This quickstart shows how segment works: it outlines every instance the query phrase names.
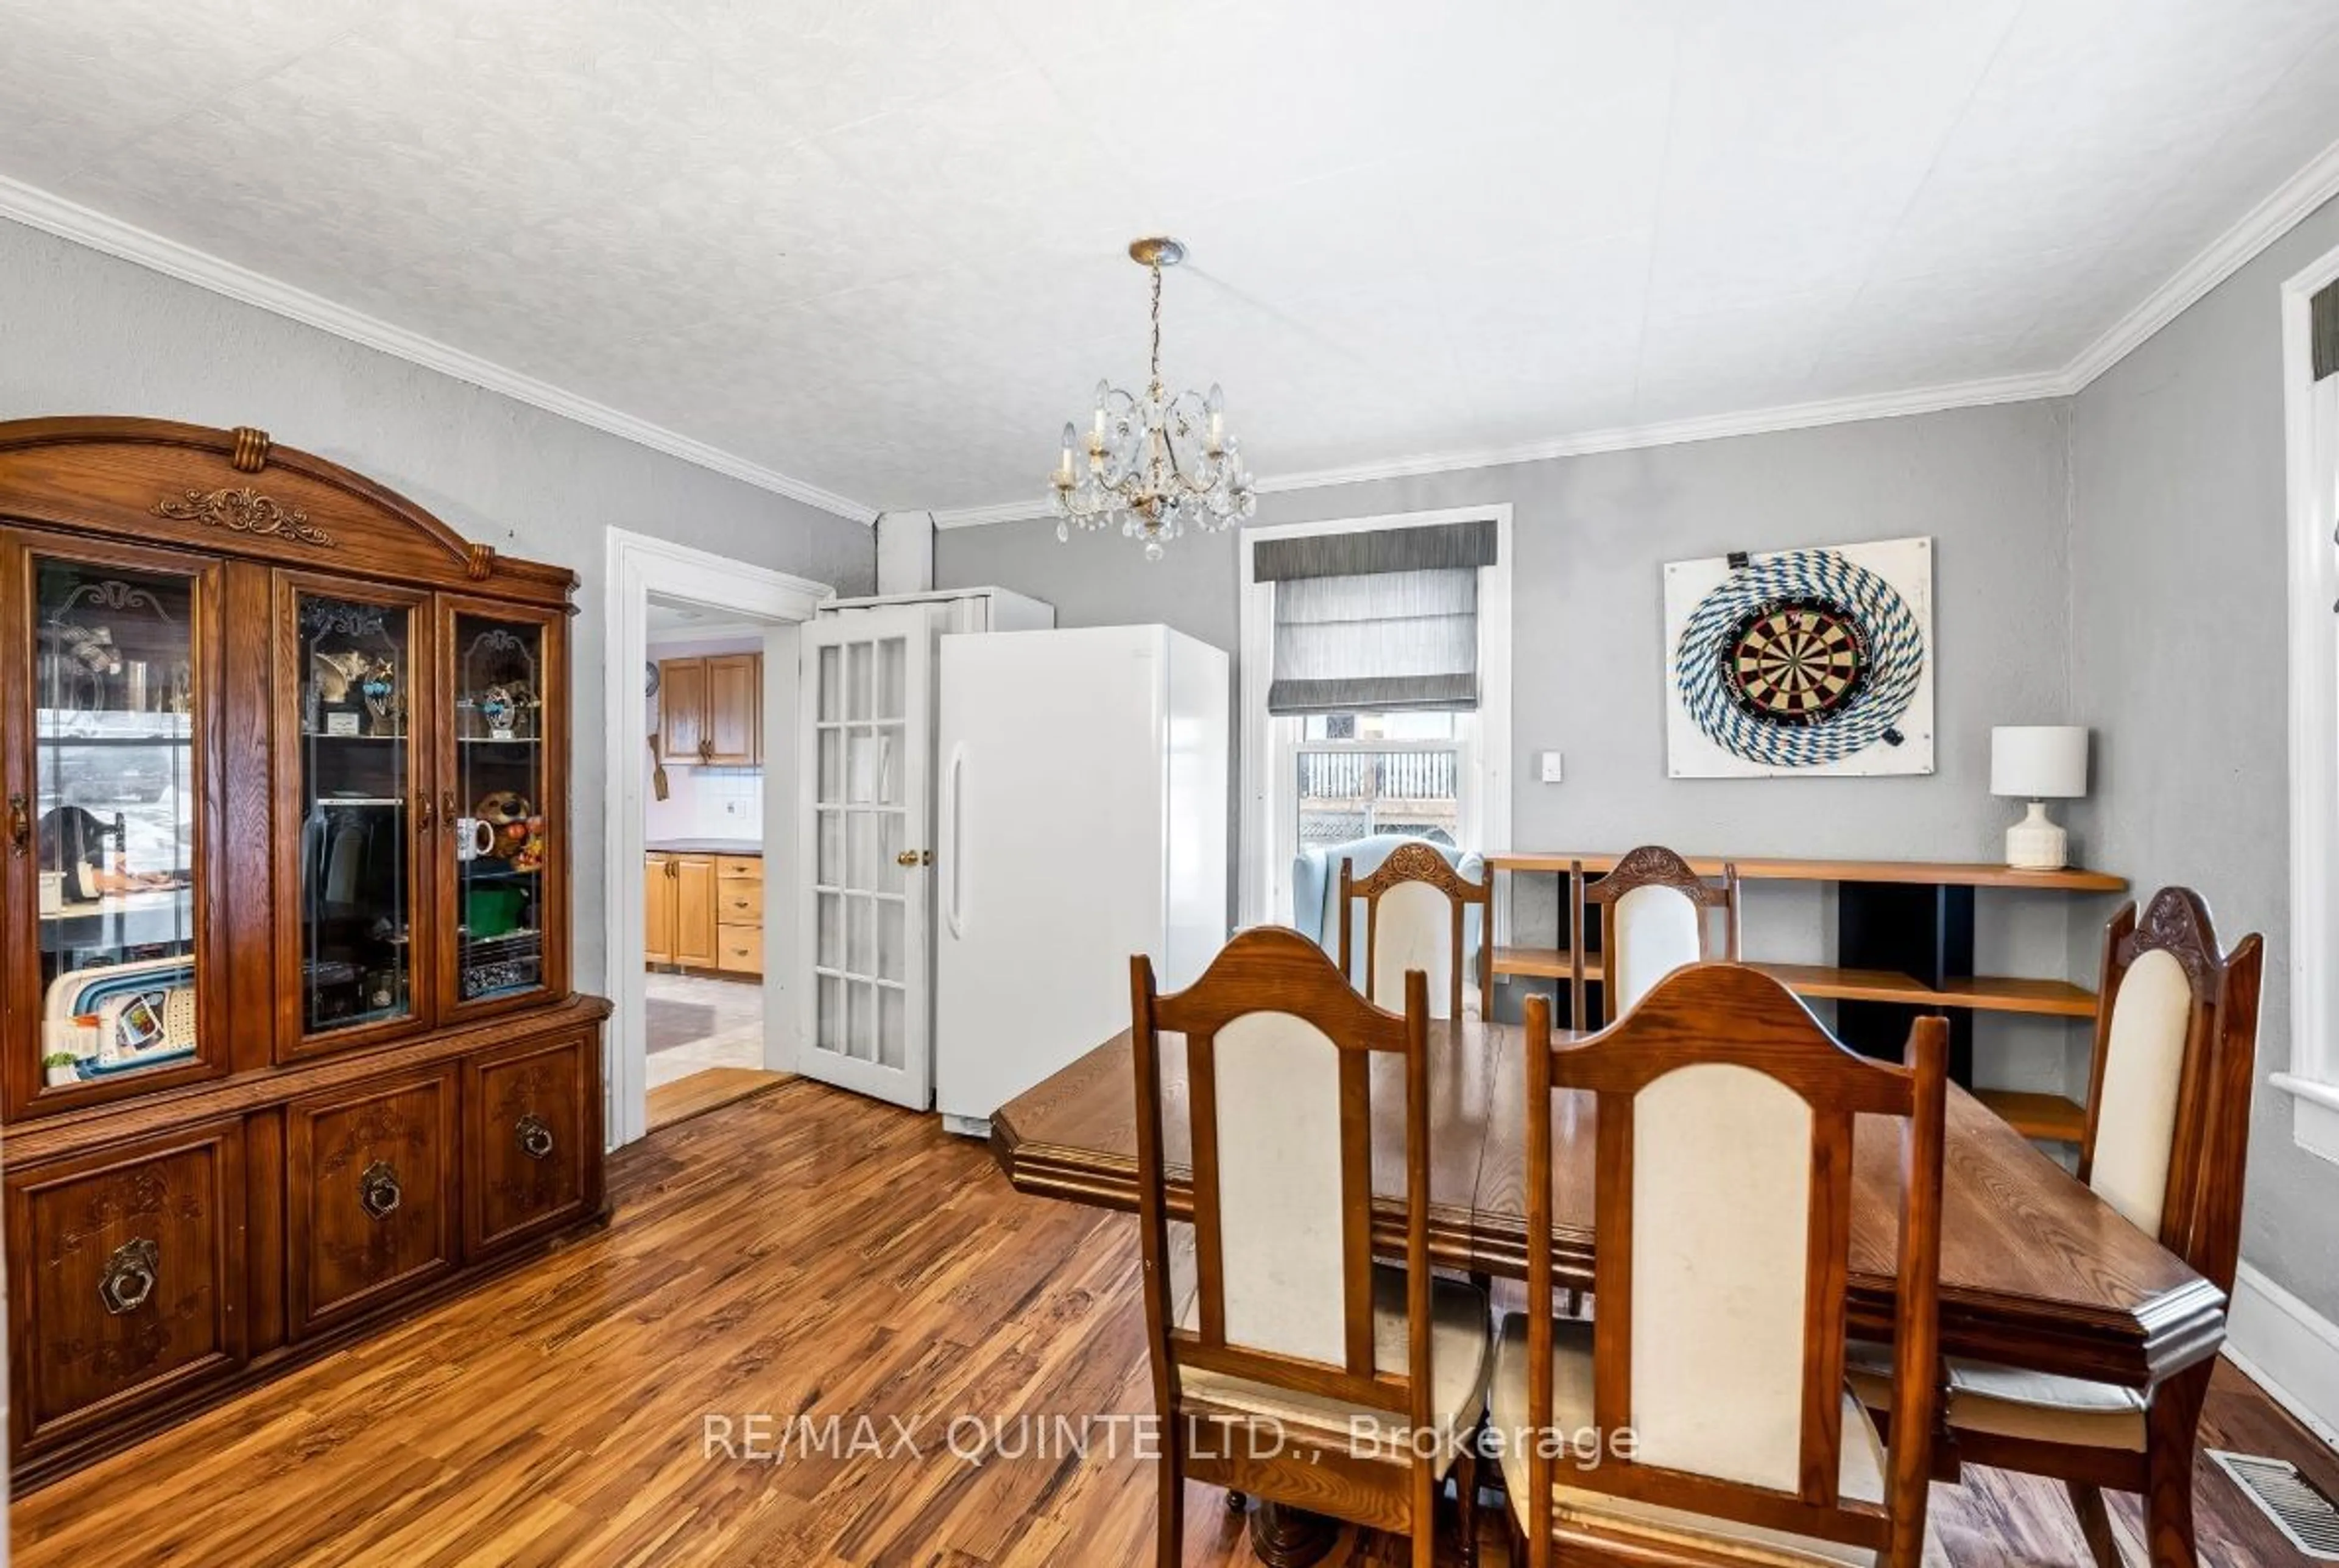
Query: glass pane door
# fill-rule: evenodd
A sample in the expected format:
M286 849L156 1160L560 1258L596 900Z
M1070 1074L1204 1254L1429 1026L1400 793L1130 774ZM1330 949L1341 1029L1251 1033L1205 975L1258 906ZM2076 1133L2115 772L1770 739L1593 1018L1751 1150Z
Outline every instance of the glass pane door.
M547 889L547 668L544 626L538 622L463 611L452 616L453 744L452 789L442 793L440 814L455 871L455 1004L461 1006L540 991L547 984L545 922L551 917Z
M185 1063L198 1055L197 868L199 692L195 579L188 575L35 555L31 556L34 616L34 842L37 876L42 1077L44 1089L67 1088Z
M803 634L804 683L810 733L811 935L814 962L809 1049L800 1065L809 1076L922 1108L930 1095L926 1040L924 866L928 865L925 774L930 718L924 700L931 637L923 606L903 606L814 623Z
M295 596L296 742L301 811L298 875L301 1033L311 1038L404 1019L415 1013L412 915L416 893L410 814L415 762L410 737L413 610L304 590Z

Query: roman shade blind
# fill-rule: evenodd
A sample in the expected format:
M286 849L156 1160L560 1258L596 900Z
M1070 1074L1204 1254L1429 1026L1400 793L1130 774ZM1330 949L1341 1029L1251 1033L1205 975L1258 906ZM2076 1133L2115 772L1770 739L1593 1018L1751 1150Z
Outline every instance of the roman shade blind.
M1474 709L1478 704L1477 596L1479 568L1495 562L1496 526L1488 520L1269 540L1254 544L1254 581L1275 584L1274 657L1267 707L1278 715L1358 711Z
M2320 289L2311 299L2310 311L2313 377L2318 381L2339 373L2339 282Z

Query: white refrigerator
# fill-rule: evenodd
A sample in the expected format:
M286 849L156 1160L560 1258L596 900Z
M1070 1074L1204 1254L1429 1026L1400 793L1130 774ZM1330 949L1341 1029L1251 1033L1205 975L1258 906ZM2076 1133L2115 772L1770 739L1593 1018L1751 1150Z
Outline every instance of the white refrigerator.
M935 1040L936 1101L949 1130L985 1137L994 1109L1130 1026L1129 957L1149 953L1165 992L1194 981L1227 940L1229 672L1225 653L1162 626L1138 626L943 636L941 643Z

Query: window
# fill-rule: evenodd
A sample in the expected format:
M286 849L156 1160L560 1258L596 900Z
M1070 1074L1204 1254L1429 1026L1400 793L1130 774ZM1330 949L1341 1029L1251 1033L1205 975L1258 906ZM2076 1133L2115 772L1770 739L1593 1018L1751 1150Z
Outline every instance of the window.
M2284 285L2291 645L2290 720L2292 864L2292 1035L2290 1071L2275 1073L2273 1082L2294 1095L2294 1132L2302 1148L2339 1162L2339 1026L2329 957L2339 942L2339 251Z
M1290 921L1290 864L1302 848L1331 846L1372 833L1402 833L1473 851L1499 851L1509 846L1509 510L1507 507L1245 529L1242 554L1242 912L1247 923Z
M1276 741L1289 757L1288 823L1280 824L1287 843L1296 849L1335 845L1376 833L1407 833L1449 846L1475 845L1475 823L1464 821L1461 780L1472 761L1468 745L1475 715L1449 713L1375 712L1275 718Z

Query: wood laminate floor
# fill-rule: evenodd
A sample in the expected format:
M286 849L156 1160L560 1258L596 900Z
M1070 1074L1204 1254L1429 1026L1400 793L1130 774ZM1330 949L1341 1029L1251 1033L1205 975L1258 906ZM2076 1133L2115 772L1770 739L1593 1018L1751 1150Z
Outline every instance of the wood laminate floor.
M720 1564L726 1568L1100 1568L1152 1563L1154 1465L1091 1416L1142 1413L1150 1405L1132 1220L1013 1194L982 1146L943 1135L936 1123L801 1080L668 1129L616 1159L613 1228L17 1503L10 1512L17 1568L151 1563L375 1568ZM1966 1486L1936 1488L1930 1562L1956 1568L2082 1568L2088 1559L2058 1489L2018 1477L1979 1471ZM2212 1444L2283 1455L2339 1484L2339 1460L2227 1369L2208 1412ZM2206 1562L2229 1568L2304 1563L2206 1464L2198 1477ZM1255 1561L1218 1493L1197 1486L1189 1498L1188 1568L1239 1568ZM838 1417L836 1453L751 1459L749 1415ZM1334 1567L1372 1560L1372 1542L1337 1548ZM1085 1430L1095 1442L1088 1456L1062 1453L1065 1434ZM2133 1507L2117 1516L2137 1563ZM1483 1562L1502 1563L1495 1530Z

